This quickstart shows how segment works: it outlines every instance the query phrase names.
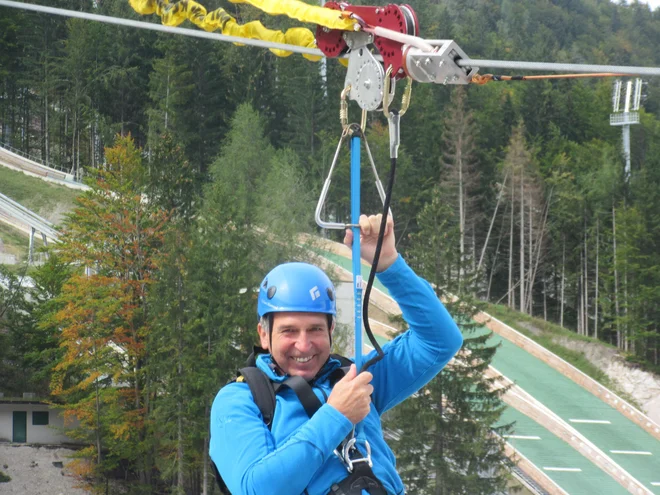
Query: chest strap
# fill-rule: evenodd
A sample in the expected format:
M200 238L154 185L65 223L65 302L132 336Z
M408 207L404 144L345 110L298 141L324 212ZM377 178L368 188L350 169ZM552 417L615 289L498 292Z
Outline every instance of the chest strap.
M275 392L284 387L287 387L294 391L308 416L310 419L322 405L322 403L313 390L310 384L305 379L300 376L291 376L283 382L279 384L274 384Z
M331 488L329 495L362 495L362 490L366 490L371 495L387 495L385 488L375 475L369 463L365 462L350 463L349 476L339 483L334 484ZM323 405L314 392L311 385L304 379L299 376L292 376L280 384L274 384L275 392L283 387L287 387L294 391L306 412L310 418ZM366 459L355 445L354 439L350 451L362 459ZM346 455L350 455L347 450Z

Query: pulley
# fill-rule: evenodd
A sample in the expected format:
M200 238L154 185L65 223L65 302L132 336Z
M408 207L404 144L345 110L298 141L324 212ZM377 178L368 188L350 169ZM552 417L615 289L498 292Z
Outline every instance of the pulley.
M364 28L369 27L384 28L403 35L417 36L419 31L419 24L414 10L408 5L398 5L390 4L384 7L372 6L358 6L334 2L326 2L324 7L341 11ZM381 36L374 36L373 43L382 59L384 67L392 66L394 79L400 79L405 77L401 48L401 42ZM316 32L316 40L318 48L328 57L337 57L353 49L342 34L354 34L344 31L318 26Z

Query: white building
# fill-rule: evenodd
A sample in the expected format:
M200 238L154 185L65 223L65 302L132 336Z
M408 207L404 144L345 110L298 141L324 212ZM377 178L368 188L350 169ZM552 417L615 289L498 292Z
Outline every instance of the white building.
M39 444L66 444L77 443L62 432L64 425L62 411L53 408L47 404L37 400L23 399L15 400L0 399L0 442Z

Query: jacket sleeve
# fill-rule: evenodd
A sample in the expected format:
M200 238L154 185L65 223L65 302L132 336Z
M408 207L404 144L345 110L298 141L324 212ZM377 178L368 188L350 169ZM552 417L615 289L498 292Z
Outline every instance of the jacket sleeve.
M385 357L369 369L374 375L372 382L374 389L374 403L379 413L383 413L416 392L438 374L461 347L463 339L458 327L444 306L440 301L429 283L416 275L400 255L393 265L377 275L380 280L400 307L410 329L382 347ZM375 355L375 351L367 357Z
M276 446L272 434L263 421L261 414L246 384L232 383L221 389L214 401L211 412L211 430L210 455L232 495L290 495L303 493L310 481L318 470L350 431L352 427L351 422L330 405L325 404L281 445Z

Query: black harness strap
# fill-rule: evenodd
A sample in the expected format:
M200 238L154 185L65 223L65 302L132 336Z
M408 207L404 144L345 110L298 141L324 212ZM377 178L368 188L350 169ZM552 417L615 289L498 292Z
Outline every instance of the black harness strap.
M362 495L362 489L366 490L371 495L388 495L381 482L377 479L372 470L367 463L359 463L354 465L352 473L346 478L340 482L332 485L329 495Z
M240 374L248 385L252 394L254 402L255 402L262 414L264 423L270 428L274 414L276 402L275 396L276 392L273 387L273 385L269 379L262 371L255 367L246 367L239 370Z
M370 495L387 495L385 488L375 475L367 462L357 462L353 465L353 469L349 476L340 482L333 485L329 495L362 495L362 489L367 490ZM322 406L322 402L318 398L314 392L309 382L299 376L292 376L277 386L276 391L285 386L293 390L296 394L307 414L311 418L316 411ZM345 368L340 368L338 373L334 377L331 375L331 380L334 378L337 380L344 376L346 372ZM357 447L353 447L352 451L361 458L365 457Z
M310 384L303 378L299 376L291 376L281 384L281 387L285 386L294 391L306 412L310 419L316 411L322 406L322 403L314 392Z
M321 407L322 403L313 390L312 385L300 376L293 376L280 383L275 383L270 380L267 375L256 367L256 356L263 352L268 352L256 347L248 359L245 367L239 370L239 378L235 381L244 381L249 387L254 401L261 413L265 424L270 430L273 420L276 403L276 394L284 388L289 388L295 393L310 419L316 411ZM328 495L361 495L363 489L368 491L372 495L388 495L381 482L377 479L369 465L365 462L357 462L349 476L340 482L333 485ZM352 363L348 358L334 354L330 356L341 361L341 367L333 371L329 376L329 380L332 386L343 377ZM211 461L211 466L220 487L221 493L229 493L215 464ZM355 446L352 450L360 457L364 457Z

